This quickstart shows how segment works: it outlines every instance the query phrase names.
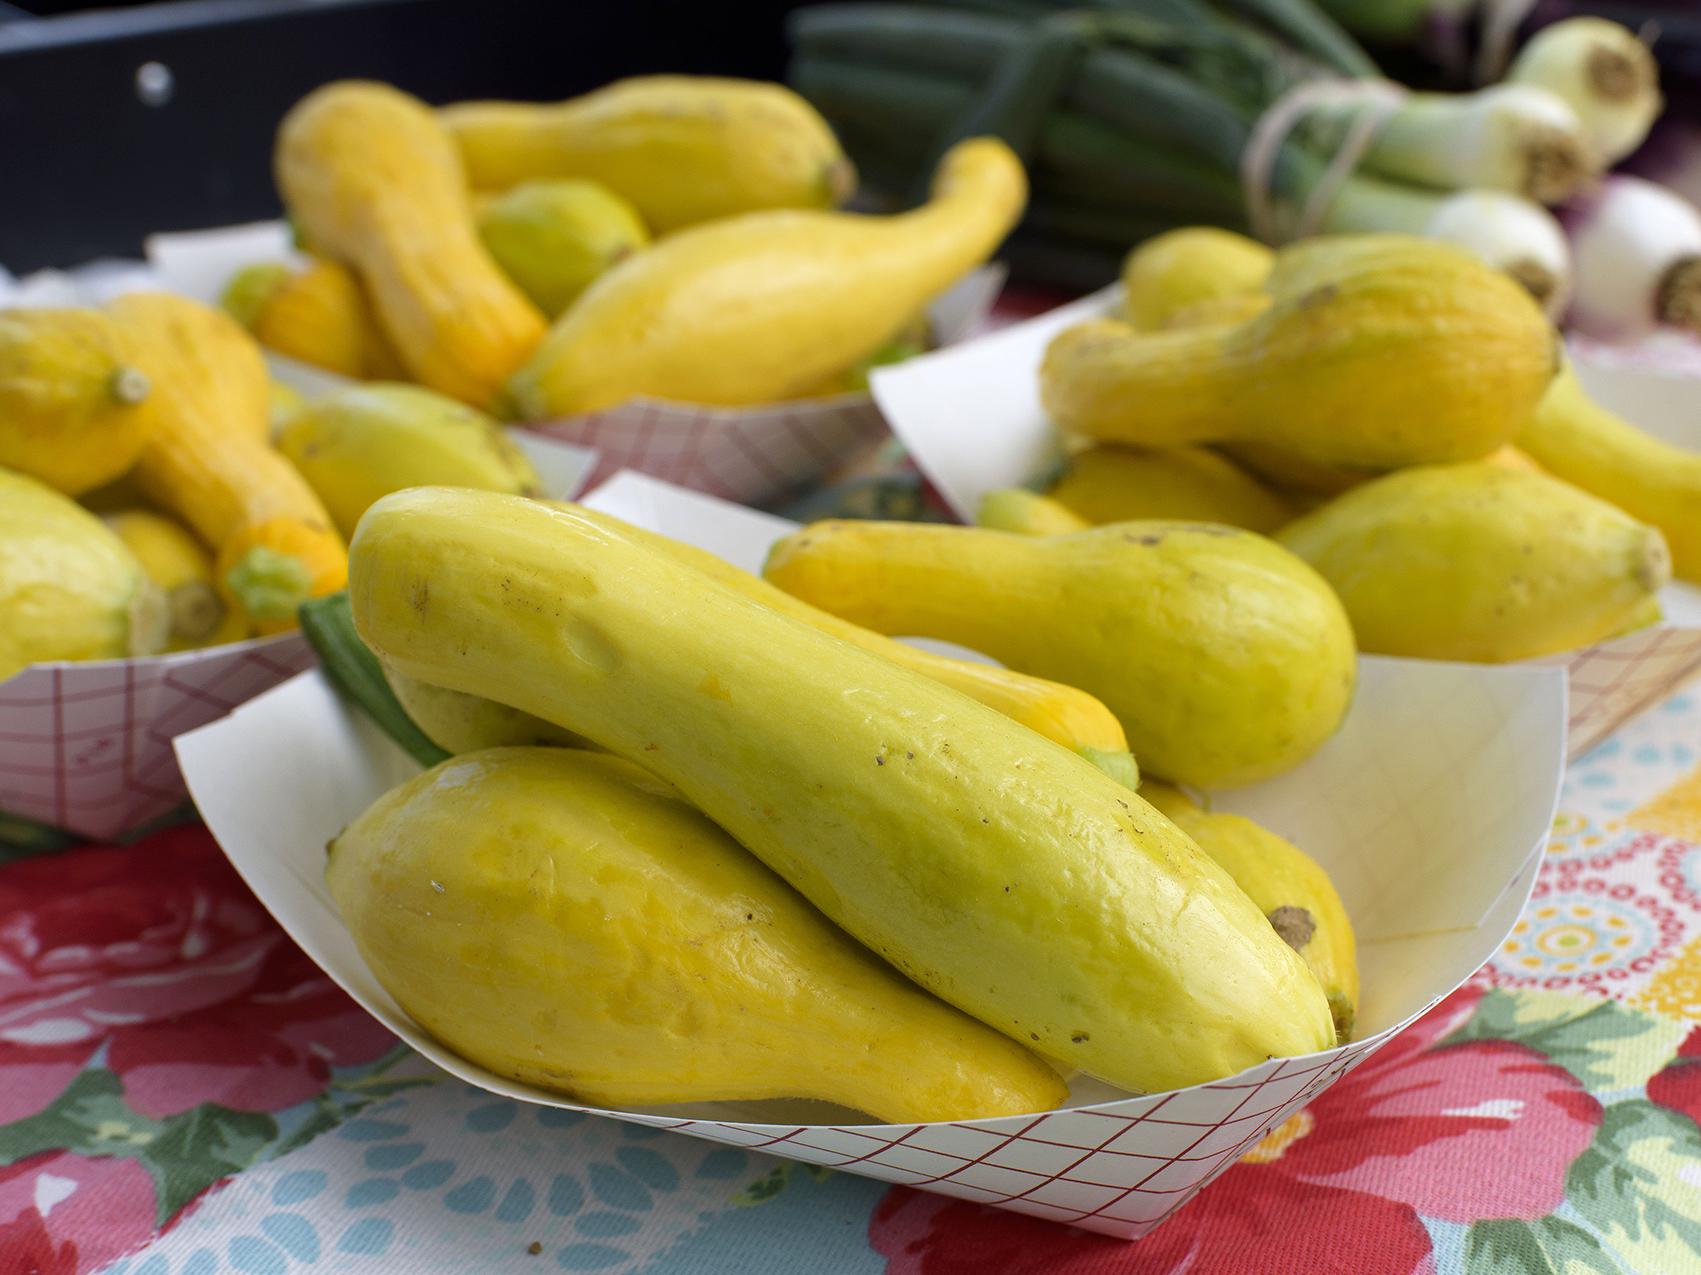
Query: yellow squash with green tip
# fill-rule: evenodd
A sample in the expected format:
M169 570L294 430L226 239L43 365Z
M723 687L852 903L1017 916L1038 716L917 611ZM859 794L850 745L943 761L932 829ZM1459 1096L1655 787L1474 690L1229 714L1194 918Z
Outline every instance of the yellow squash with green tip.
M1342 599L1362 649L1388 655L1484 662L1528 659L1566 651L1617 635L1646 621L1646 608L1670 577L1670 557L1661 533L1608 503L1545 474L1486 461L1404 470L1356 487L1287 526L1277 538L1320 572Z
M1033 1054L923 992L858 946L666 784L629 762L606 755L559 749L500 748L453 758L384 795L331 843L326 883L367 964L407 1012L448 1048L499 1075L613 1108L697 1101L805 1097L838 1103L890 1122L957 1120L1049 1110L1067 1096L1059 1075Z
M783 590L877 632L938 638L986 653L1012 668L1077 686L1103 701L1118 717L1144 772L1204 787L1230 787L1270 777L1299 763L1335 732L1347 710L1355 678L1355 650L1347 617L1326 583L1300 559L1261 536L1217 524L1152 521L1121 523L1072 534L1036 537L976 528L864 521L828 521L809 526L774 545L764 574Z
M140 492L152 503L175 514L215 553L214 583L227 607L259 634L293 629L300 602L338 590L346 580L346 549L325 508L305 480L271 444L271 384L259 347L229 314L191 299L171 294L138 292L119 296L108 307L136 364L149 374L158 422L136 465Z
M409 676L513 705L579 734L662 777L851 935L936 995L1034 1050L1127 1089L1157 1090L1223 1077L1267 1058L1325 1049L1335 1037L1326 1002L1312 974L1229 877L1146 802L1075 754L962 694L774 611L572 509L483 492L426 488L392 494L369 509L354 540L350 593L355 624L373 650Z

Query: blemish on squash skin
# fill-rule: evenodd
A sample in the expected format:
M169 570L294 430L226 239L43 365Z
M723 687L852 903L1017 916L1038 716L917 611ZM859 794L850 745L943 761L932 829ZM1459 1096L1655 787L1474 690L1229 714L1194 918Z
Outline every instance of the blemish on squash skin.
M699 692L721 702L732 703L732 697L712 671L704 676L697 688Z
M409 604L414 611L422 616L426 613L429 600L429 580L421 577L412 582L409 592Z
M1299 906L1283 905L1272 910L1268 915L1268 920L1284 942L1296 951L1302 950L1315 934L1316 924L1309 910Z

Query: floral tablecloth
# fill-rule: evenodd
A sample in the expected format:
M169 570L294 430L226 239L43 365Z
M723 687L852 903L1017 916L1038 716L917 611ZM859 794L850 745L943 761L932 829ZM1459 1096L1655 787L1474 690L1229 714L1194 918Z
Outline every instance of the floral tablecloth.
M115 1275L603 1271L947 1274L1131 1272L1200 1275L1450 1272L1694 1274L1701 1262L1701 685L1643 715L1573 768L1533 903L1502 952L1463 990L1280 1128L1159 1231L1133 1246L1005 1213L639 1127L501 1101L436 1073L344 998L269 920L198 825L170 828L129 847L82 847L0 866L0 1275L108 1271Z

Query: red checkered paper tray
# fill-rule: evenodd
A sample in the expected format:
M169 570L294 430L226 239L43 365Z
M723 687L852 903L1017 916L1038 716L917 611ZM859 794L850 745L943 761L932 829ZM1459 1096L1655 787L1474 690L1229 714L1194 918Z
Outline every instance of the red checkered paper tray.
M174 736L220 717L237 705L311 666L313 652L297 632L198 650L132 659L37 664L0 683L0 811L101 840L121 835L166 814L184 802L186 794L170 744ZM547 492L565 500L581 490L596 460L594 452L517 430L510 433L532 461Z
M177 740L178 754L200 812L238 871L301 947L374 1016L447 1071L493 1093L541 1105L582 1110L1027 1213L1130 1239L1150 1231L1257 1141L1465 979L1506 939L1532 885L1559 791L1565 736L1564 675L1542 667L1497 668L1365 658L1355 704L1340 734L1304 765L1276 780L1216 797L1215 805L1254 817L1309 850L1332 874L1358 930L1363 986L1360 1040L1316 1055L1271 1060L1236 1076L1170 1093L1133 1095L1079 1078L1064 1109L1018 1117L917 1125L880 1125L840 1108L805 1102L722 1102L615 1111L582 1107L554 1093L505 1080L449 1053L412 1021L372 977L323 886L324 844L372 801L418 768L312 671ZM770 543L795 524L634 474L619 475L584 503L711 550L745 569L757 569Z
M970 522L981 499L990 490L1029 484L1062 464L1063 446L1039 402L1037 373L1045 348L1056 333L1083 320L1113 312L1120 304L1120 287L1111 287L1071 304L949 350L942 350L873 373L872 392L893 430L959 517ZM1616 726L1701 668L1701 588L1675 582L1660 595L1665 619L1661 624L1540 662L1564 666L1569 676L1569 756L1578 756L1611 733ZM1577 361L1579 376L1602 403L1668 440L1701 451L1701 421L1694 413L1698 381L1670 375L1659 379L1633 369L1608 369L1586 352Z
M864 457L890 435L887 425L867 392L731 409L645 398L596 412L531 425L553 438L594 449L601 459L591 481L600 482L621 469L632 469L742 503L767 504L825 480ZM299 260L281 223L259 224L151 237L147 245L149 260L162 284L171 290L214 301L234 271L254 262ZM943 347L966 340L983 325L1003 285L1004 268L990 265L970 273L928 307L934 338Z

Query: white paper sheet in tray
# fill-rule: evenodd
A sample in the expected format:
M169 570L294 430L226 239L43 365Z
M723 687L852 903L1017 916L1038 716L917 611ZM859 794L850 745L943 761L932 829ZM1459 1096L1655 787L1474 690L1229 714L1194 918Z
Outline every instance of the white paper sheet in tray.
M0 683L0 810L96 839L120 836L176 808L186 796L171 745L172 737L227 713L232 707L310 667L314 657L304 638L294 632L199 650L137 658L36 664ZM532 461L546 492L566 500L582 489L596 459L592 451L515 429L510 434Z
M1071 304L975 340L874 372L872 391L893 430L958 515L970 521L983 494L995 488L1026 485L1042 477L1063 459L1059 440L1039 402L1037 371L1050 338L1073 324L1110 311L1120 303L1120 287L1111 287ZM1666 618L1662 624L1541 662L1564 665L1570 677L1569 756L1577 756L1609 735L1616 726L1701 668L1701 589L1678 582L1661 595ZM1687 378L1608 374L1593 366L1580 366L1580 373L1601 402L1673 441L1701 451L1701 383Z
M1471 974L1505 939L1532 886L1559 789L1565 732L1564 679L1559 669L1482 667L1366 658L1355 705L1341 733L1300 769L1220 801L1290 836L1318 858L1335 878L1359 931L1364 991L1358 1041L1314 1056L1269 1061L1231 1078L1166 1094L1134 1096L1082 1079L1062 1110L1020 1117L923 1125L881 1125L819 1103L733 1102L598 1113L990 1204L1133 1239L1149 1231L1254 1143ZM240 873L297 942L368 1010L432 1060L471 1084L523 1101L585 1110L555 1094L502 1079L452 1055L423 1033L373 979L328 898L322 877L327 841L379 794L417 768L312 671L177 740L178 754L201 814ZM698 544L745 568L758 565L772 539L793 524L636 475L623 475L587 497L585 503Z
M599 482L622 469L637 470L747 504L765 504L828 478L865 455L890 434L869 393L859 393L741 408L724 408L655 399L638 399L601 411L539 423L532 427L563 441L594 448L602 459L592 481ZM151 236L147 244L148 258L165 288L214 301L234 271L252 262L299 260L281 223L271 222L213 230ZM966 339L981 327L1002 287L1005 273L1001 266L987 266L968 274L928 308L936 340L945 347Z

